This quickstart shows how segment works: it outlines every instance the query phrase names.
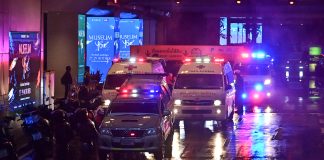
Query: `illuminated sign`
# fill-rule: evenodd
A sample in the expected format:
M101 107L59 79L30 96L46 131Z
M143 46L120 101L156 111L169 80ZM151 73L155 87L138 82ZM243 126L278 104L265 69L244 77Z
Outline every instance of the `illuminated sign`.
M29 105L32 105L36 103L36 93L38 93L40 88L40 40L38 32L10 32L9 36L10 40L10 44L9 59L10 63L9 72L9 77L10 81L9 86L9 91L8 95L9 99L9 106L15 109Z
M100 82L104 82L106 75L112 64L112 60L113 60L118 49L118 26L119 19L112 17L87 17L87 34L86 38L87 38L86 46L87 44L86 65L90 67L90 72L93 73L99 71L102 76Z
M317 56L321 54L321 48L319 47L310 47L309 50L309 55L313 56Z
M121 19L119 23L120 32L120 36L119 41L120 47L119 54L120 58L129 58L130 56L130 46L135 45L143 45L143 20L141 19Z

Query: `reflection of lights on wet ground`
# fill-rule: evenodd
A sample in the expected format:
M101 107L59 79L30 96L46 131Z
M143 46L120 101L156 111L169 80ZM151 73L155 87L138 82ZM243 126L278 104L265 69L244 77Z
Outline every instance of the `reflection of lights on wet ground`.
M271 106L267 106L265 110L266 113L271 113L272 111L273 110L269 107Z
M217 133L215 136L214 143L214 152L213 156L216 157L220 157L217 159L221 159L222 156L224 151L223 150L223 146L224 140L221 135L221 133Z
M212 121L205 121L204 126L204 127L208 129L212 132L214 131L213 123L215 122Z
M181 155L182 151L180 147L180 143L179 139L180 137L179 132L174 132L172 146L172 157L176 160L181 160Z
M287 103L289 102L289 97L287 96L285 96L284 102Z
M264 116L264 122L266 126L270 125L273 120L273 116L272 113L265 113Z
M179 128L180 136L180 140L186 139L185 138L185 133L184 122L182 119L179 123Z
M255 125L253 130L251 130L252 138L251 154L252 153L254 154L252 155L258 157L262 157L266 156L265 153L265 133L263 132L264 130L264 114L259 114L254 117L254 121Z
M254 106L253 108L253 112L256 113L261 113L261 109L257 106Z
M298 101L301 102L303 101L303 97L298 97Z

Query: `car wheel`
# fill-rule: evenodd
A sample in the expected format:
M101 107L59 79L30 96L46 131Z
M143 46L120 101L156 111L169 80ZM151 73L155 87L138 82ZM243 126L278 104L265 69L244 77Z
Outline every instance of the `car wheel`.
M163 149L164 151L163 146L164 145L160 146L158 150L154 152L154 156L156 160L163 160L164 154L164 153Z

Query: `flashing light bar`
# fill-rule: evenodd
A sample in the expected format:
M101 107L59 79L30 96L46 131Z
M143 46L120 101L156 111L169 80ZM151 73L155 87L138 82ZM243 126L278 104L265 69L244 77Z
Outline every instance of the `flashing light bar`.
M263 90L263 86L261 84L257 84L254 86L257 91L259 91Z
M133 57L128 60L132 63L135 63L136 62L136 58Z
M123 93L128 93L128 90L127 89L123 89L122 92Z
M187 62L191 62L191 59L189 58L187 58L183 61Z
M144 59L143 58L139 58L138 62L139 61L140 62L144 62Z
M115 58L114 57L113 62L118 62L119 60L119 58Z
M221 58L216 58L215 57L214 62L224 62L225 60Z
M246 99L247 98L247 94L245 93L243 93L242 96L243 99Z
M197 58L196 61L197 63L201 63L202 61L202 59L201 58Z
M249 54L247 53L243 53L241 54L242 58L249 58Z
M205 63L209 63L210 61L210 59L208 58L204 58L203 61Z

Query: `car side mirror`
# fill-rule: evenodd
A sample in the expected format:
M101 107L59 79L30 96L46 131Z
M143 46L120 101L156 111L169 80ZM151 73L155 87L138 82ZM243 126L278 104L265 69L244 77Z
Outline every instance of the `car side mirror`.
M167 116L171 115L171 111L169 110L164 110L163 112L163 116Z
M230 90L234 88L230 85L226 85L225 90Z

